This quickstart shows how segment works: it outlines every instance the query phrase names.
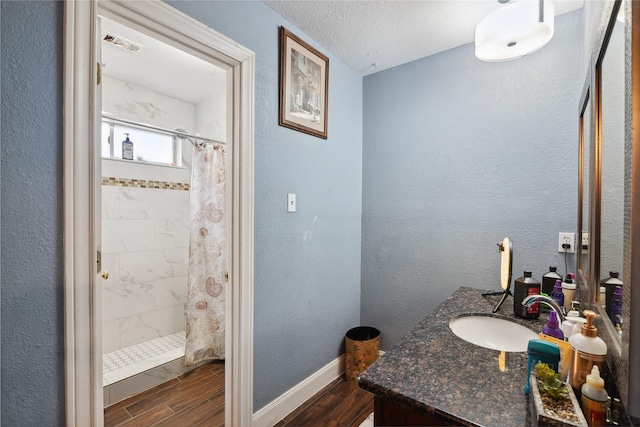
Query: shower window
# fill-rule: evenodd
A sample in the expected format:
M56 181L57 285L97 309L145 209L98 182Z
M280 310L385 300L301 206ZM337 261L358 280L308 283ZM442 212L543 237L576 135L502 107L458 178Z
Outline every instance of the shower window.
M102 121L101 148L103 158L122 159L122 142L125 141L128 134L129 139L133 144L133 160L142 163L149 163L176 166L180 166L180 143L175 135L159 131L145 129L138 127L120 124L107 121Z

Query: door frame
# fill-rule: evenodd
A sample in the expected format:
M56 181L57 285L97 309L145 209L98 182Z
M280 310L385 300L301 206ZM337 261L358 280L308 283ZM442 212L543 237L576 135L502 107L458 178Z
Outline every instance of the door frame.
M67 426L103 426L101 315L100 275L96 266L99 235L94 237L95 220L100 198L99 157L90 141L95 140L100 131L99 91L97 87L99 40L96 21L99 13L105 13L165 35L176 43L208 57L228 69L228 87L230 98L228 125L231 183L231 249L229 255L230 275L228 285L225 375L225 425L251 426L253 410L253 205L255 56L253 52L161 1L88 0L84 1L64 1L63 155L64 171L64 316L66 419Z

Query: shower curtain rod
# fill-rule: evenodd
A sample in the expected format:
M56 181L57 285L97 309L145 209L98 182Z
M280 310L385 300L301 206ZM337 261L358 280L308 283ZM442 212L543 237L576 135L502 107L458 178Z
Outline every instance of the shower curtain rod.
M187 134L186 132L181 132L177 130L172 130L152 125L147 124L125 119L118 118L106 115L102 115L102 119L106 121L115 122L158 131L171 134L179 137L188 139L191 138L199 140L206 142L217 143L226 145L226 143L224 142L201 137L196 135ZM189 141L193 144L193 141Z

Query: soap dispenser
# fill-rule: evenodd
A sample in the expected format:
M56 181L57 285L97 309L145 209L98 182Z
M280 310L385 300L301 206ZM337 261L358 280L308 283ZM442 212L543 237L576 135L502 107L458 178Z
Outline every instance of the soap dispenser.
M122 159L127 160L133 160L133 143L129 138L129 134L125 132L126 138L122 143Z
M602 371L606 362L607 347L605 342L597 336L597 329L593 324L596 313L590 310L584 310L583 314L587 317L586 324L582 325L581 332L573 335L568 339L572 349L572 354L571 365L569 373L569 382L575 390L580 390L585 381L595 364Z

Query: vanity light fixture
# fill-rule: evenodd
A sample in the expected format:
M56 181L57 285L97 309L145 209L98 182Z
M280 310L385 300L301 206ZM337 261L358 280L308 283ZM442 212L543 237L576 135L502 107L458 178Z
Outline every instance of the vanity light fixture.
M538 50L550 41L554 33L554 6L549 0L519 0L513 1L492 13L482 20L475 30L475 55L483 61L496 62L516 59Z

